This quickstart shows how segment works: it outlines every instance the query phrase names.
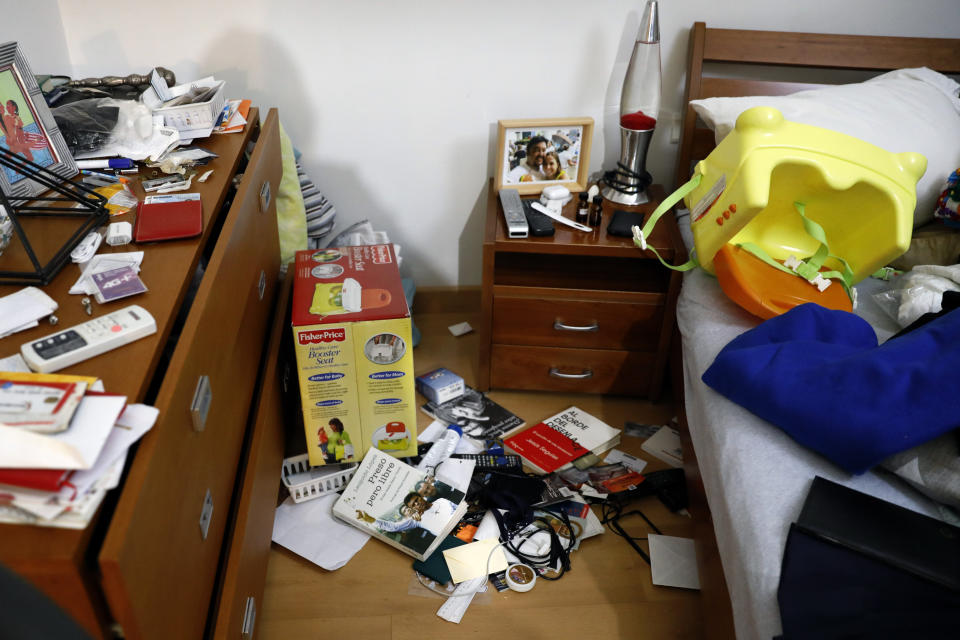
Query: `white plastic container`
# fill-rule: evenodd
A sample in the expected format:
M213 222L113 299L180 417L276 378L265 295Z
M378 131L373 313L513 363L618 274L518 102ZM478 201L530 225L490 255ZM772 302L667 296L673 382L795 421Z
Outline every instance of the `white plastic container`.
M162 108L162 102L152 86L147 88L141 97L142 102L156 115L162 115L164 119L164 125L176 129L181 132L186 132L214 127L225 104L225 83L221 82L212 99L202 103L194 103ZM217 82L205 79L186 85L189 88L194 86L211 87ZM177 89L185 85L177 85Z
M357 465L353 463L345 464L334 464L314 467L310 467L307 453L283 460L282 468L282 479L295 503L299 503L338 491L344 488L356 471Z

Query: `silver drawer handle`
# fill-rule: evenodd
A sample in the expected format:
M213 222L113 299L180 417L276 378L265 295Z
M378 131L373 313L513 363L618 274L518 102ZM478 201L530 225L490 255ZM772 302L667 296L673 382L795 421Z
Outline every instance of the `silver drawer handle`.
M593 376L592 370L588 369L584 370L582 373L574 374L564 373L555 368L551 368L549 371L549 376L564 379L587 379Z
M209 376L201 375L198 379L190 408L191 417L194 430L198 432L203 432L210 409L212 397L212 393Z
M580 332L595 332L599 330L599 325L595 320L592 324L585 326L577 326L564 324L559 319L555 319L553 327L556 330L560 330Z

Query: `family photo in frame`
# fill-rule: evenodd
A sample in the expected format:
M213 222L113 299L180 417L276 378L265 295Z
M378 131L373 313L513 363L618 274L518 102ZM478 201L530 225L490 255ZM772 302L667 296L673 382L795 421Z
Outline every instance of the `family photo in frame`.
M495 175L496 188L514 188L523 194L539 193L546 185L561 184L574 192L586 189L593 124L592 118L564 118L560 119L499 120L497 167Z
M48 188L34 180L29 174L39 167L67 179L77 173L76 165L37 84L36 80L17 42L8 42L0 46L0 150L0 188L7 197L22 198L35 197Z

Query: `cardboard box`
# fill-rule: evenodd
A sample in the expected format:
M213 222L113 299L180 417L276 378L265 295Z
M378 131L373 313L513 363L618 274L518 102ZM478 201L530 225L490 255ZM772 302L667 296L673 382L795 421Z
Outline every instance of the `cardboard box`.
M417 454L417 436L410 312L406 302L392 245L371 245L296 252L292 317L295 351L310 465L360 460L371 445L399 458Z
M416 378L416 390L430 401L440 404L463 395L465 388L463 378L444 368L439 368Z

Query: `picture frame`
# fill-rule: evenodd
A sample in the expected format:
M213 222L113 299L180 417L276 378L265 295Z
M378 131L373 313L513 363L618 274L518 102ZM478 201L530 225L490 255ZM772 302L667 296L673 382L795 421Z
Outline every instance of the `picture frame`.
M24 160L30 161L65 180L77 175L78 169L37 83L30 67L17 41L0 44L0 147ZM8 198L27 199L37 197L49 188L14 167L3 164L0 168L0 188Z
M503 188L514 188L521 194L539 194L546 186L561 185L573 192L585 191L588 186L589 165L594 123L591 117L573 117L569 118L509 119L498 120L498 143L494 181L497 192ZM534 157L536 162L532 165L529 157Z

